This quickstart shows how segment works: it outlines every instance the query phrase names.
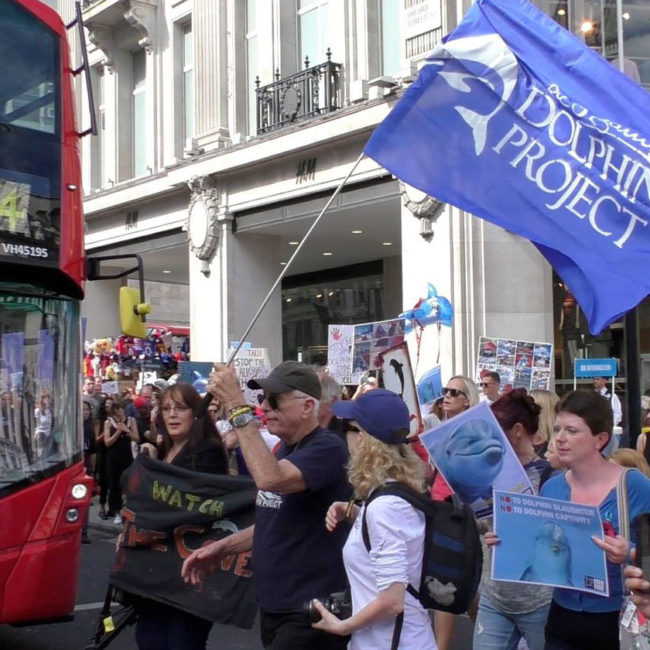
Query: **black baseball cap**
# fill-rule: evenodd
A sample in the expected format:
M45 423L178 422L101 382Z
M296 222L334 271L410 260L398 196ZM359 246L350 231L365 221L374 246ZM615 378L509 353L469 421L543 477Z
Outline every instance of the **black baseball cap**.
M320 382L315 371L305 364L295 361L286 361L275 367L267 377L250 379L247 383L247 386L252 389L260 389L273 394L283 393L298 390L303 392L319 400L322 394Z

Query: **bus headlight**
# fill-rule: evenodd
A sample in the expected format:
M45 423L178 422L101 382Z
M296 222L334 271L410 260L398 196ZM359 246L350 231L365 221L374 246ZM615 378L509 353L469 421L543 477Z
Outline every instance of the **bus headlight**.
M66 511L65 517L68 523L74 523L79 520L79 516L80 514L78 509L76 508L71 508Z
M73 485L72 490L72 496L76 499L84 499L87 494L88 490L85 484L81 483Z

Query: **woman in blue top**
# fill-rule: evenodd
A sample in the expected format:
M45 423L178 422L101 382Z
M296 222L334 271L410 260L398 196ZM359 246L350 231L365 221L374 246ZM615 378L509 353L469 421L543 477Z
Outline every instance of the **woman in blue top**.
M601 453L608 443L611 436L613 421L611 406L607 399L593 391L575 391L565 396L559 405L555 425L555 441L558 455L567 472L549 479L540 491L542 496L598 507L606 533L603 540L593 536L593 542L605 551L609 581L609 598L571 589L559 588L555 589L546 627L546 650L611 650L619 647L618 634L618 620L622 599L621 565L628 557L629 543L620 536L617 506L617 485L622 467L608 461ZM627 485L630 522L639 514L650 510L650 480L634 469L627 475Z

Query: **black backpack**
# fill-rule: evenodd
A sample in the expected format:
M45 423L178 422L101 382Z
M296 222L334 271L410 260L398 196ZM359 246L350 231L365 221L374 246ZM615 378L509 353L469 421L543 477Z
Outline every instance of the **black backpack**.
M392 482L379 487L366 499L362 522L362 536L367 551L371 548L366 519L366 509L375 498L384 495L393 495L401 498L425 514L426 522L421 582L419 591L409 584L406 589L427 609L433 609L458 614L466 612L474 599L480 580L482 568L482 549L476 522L471 509L457 500L453 502L432 500L428 495L418 493L402 483Z

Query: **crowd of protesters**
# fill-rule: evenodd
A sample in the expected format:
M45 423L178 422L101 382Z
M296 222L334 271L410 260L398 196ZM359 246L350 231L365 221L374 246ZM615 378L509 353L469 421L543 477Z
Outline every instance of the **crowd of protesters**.
M347 402L341 386L325 371L317 372L299 362L283 362L265 378L249 381L249 388L259 391L259 404L246 404L234 369L216 365L207 388L213 399L203 414L195 389L181 383L174 387L146 386L125 405L120 397L98 395L87 381L84 387L84 420L96 422L86 450L100 484L100 511L118 521L122 498L117 478L127 465L127 441L131 459L136 448L160 459L199 471L251 475L258 490L255 525L193 551L183 564L182 575L187 584L197 589L221 558L251 550L263 647L272 649L389 647L397 617L403 619L400 648L450 648L455 634L455 616L435 611L433 621L404 587L419 582L424 530L423 516L398 497L381 496L367 509L373 552L367 553L360 538L359 516L371 491L389 481L403 482L435 499L450 499L452 491L415 440L403 437L408 427L408 410L400 397L382 388L377 377L366 378ZM491 580L490 550L500 542L499 531L484 525L484 576L469 615L475 623L473 649L536 650L617 648L618 616L623 597L621 566L629 562L631 544L621 536L615 500L623 465L635 469L626 477L631 519L650 509L650 470L641 453L626 449L612 451L613 414L611 402L601 391L576 391L561 398L548 391L497 391L498 375L491 373L478 384L461 374L451 377L425 420L429 429L484 401L488 403L537 494L597 506L607 524L605 536L592 541L605 552L610 586L609 597L590 596L581 591ZM188 638L183 647L204 649L210 624L163 608L153 601L140 605L139 649L172 647L181 632ZM625 571L634 602L650 611L649 583L631 567ZM351 587L351 612L334 617L316 597L344 591ZM111 448L119 443L124 448L119 459L111 460ZM314 618L305 617L305 603L311 602Z
M156 422L159 417L158 403L161 392L166 386L165 380L158 380L154 383L144 385L139 392L132 386L120 393L105 394L101 378L89 376L84 378L82 389L83 429L83 440L84 460L87 473L95 479L99 498L99 518L110 519L116 524L122 523L121 512L123 501L121 478L123 473L128 468L141 445L148 442L156 442ZM82 539L83 543L91 543L84 524ZM37 418L43 419L42 410L37 413Z

